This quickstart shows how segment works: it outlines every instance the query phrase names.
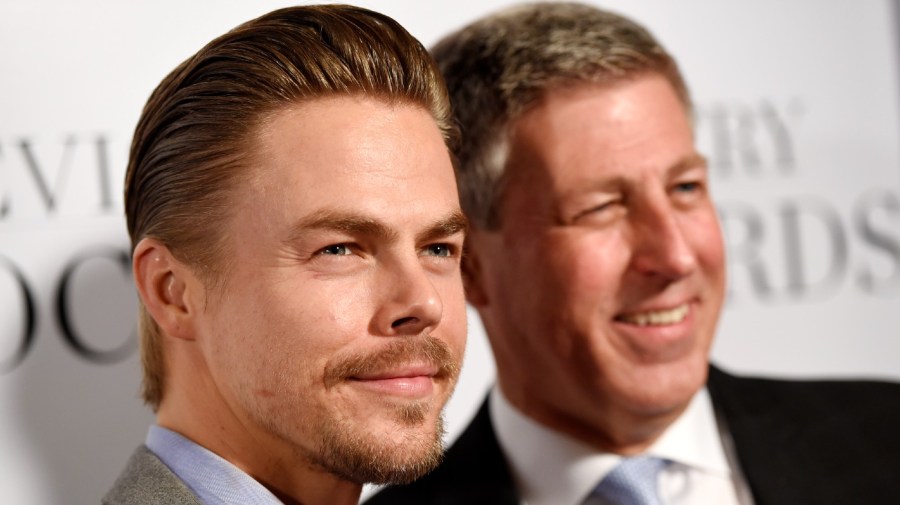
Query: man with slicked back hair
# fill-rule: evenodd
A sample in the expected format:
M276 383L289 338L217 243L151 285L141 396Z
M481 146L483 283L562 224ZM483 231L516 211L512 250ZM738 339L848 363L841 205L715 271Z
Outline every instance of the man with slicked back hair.
M363 484L410 482L436 466L442 454L442 410L456 382L466 335L465 304L460 264L467 221L460 208L449 148L455 141L447 93L434 62L421 44L391 18L365 9L337 4L280 9L250 21L215 39L169 74L150 96L136 128L126 176L126 216L133 249L133 271L139 295L144 400L157 414L156 422L102 503L109 504L356 504Z

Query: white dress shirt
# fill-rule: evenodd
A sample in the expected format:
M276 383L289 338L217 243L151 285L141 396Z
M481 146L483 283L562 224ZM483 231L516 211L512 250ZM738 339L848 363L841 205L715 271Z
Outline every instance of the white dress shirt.
M493 388L489 405L492 423L500 445L508 461L523 503L527 505L580 505L593 489L621 460L621 456L602 452L592 446L539 424L513 407L498 388ZM707 391L703 389L695 396L685 411L645 453L673 461L660 474L659 489L662 500L666 505L753 505L746 481L737 466L729 436L718 423Z

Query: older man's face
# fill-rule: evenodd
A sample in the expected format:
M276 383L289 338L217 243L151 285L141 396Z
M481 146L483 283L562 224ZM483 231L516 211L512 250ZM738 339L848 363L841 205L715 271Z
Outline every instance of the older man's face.
M691 128L684 109L669 83L655 74L604 87L589 85L553 92L512 125L508 176L500 206L500 230L478 230L472 233L472 301L479 306L497 358L501 387L520 409L546 423L575 434L595 432L612 421L679 412L705 381L708 354L723 299L725 274L722 242L716 214L710 198L705 162L695 151Z
M222 224L228 230L228 269L223 285L211 294L203 318L200 340L209 375L223 401L252 439L252 444L274 467L300 458L313 467L356 482L410 479L435 462L440 453L441 411L455 383L466 337L465 306L459 267L464 231L451 163L434 119L420 107L357 97L315 99L277 113L261 127L252 181L238 190L233 219Z

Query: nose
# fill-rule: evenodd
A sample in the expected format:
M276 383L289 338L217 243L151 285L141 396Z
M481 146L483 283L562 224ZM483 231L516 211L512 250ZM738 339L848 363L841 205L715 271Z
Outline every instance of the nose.
M634 269L641 274L674 280L687 276L697 268L697 258L692 245L686 235L686 224L673 206L667 201L649 205L642 209L634 226L635 230L632 264Z
M416 256L392 268L384 268L378 277L375 289L379 294L380 303L373 320L373 334L391 336L416 335L429 332L435 328L442 318L443 306L440 294L428 273Z

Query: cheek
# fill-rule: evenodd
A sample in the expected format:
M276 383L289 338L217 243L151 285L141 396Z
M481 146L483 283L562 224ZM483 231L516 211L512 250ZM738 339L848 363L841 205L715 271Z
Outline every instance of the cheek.
M580 231L565 240L556 240L546 246L547 260L543 265L536 265L537 270L547 277L547 283L552 292L550 302L568 307L575 307L587 305L595 312L598 304L604 305L615 298L615 292L627 268L627 248L615 236L598 232Z
M533 293L537 298L527 312L522 313L538 319L530 324L540 330L527 333L538 339L534 344L536 348L550 351L541 360L554 356L568 362L586 349L593 346L598 335L605 333L603 326L618 305L618 288L627 263L627 256L618 242L607 234L580 232L560 238L542 244L543 258L531 267L537 280L533 285L523 287Z
M268 321L260 321L261 325L269 325L273 332L272 350L290 358L288 366L301 367L310 373L321 375L330 359L336 354L367 334L372 311L371 290L366 284L357 280L336 280L320 281L308 280L302 289L296 289L268 301L265 308Z
M255 361L264 368L266 363L273 365L283 362L288 363L284 368L305 369L323 367L329 356L354 337L365 334L369 310L365 288L361 288L358 283L322 282L308 279L303 282L267 282L258 279L254 281L258 287L238 299L234 298L221 305L218 334L226 337L228 350L234 361Z
M331 332L330 338L334 342L340 341L350 335L365 335L372 316L374 291L371 287L364 283L356 281L346 281L344 282L329 282L321 284L318 288L307 293L304 308L307 319L326 335Z

